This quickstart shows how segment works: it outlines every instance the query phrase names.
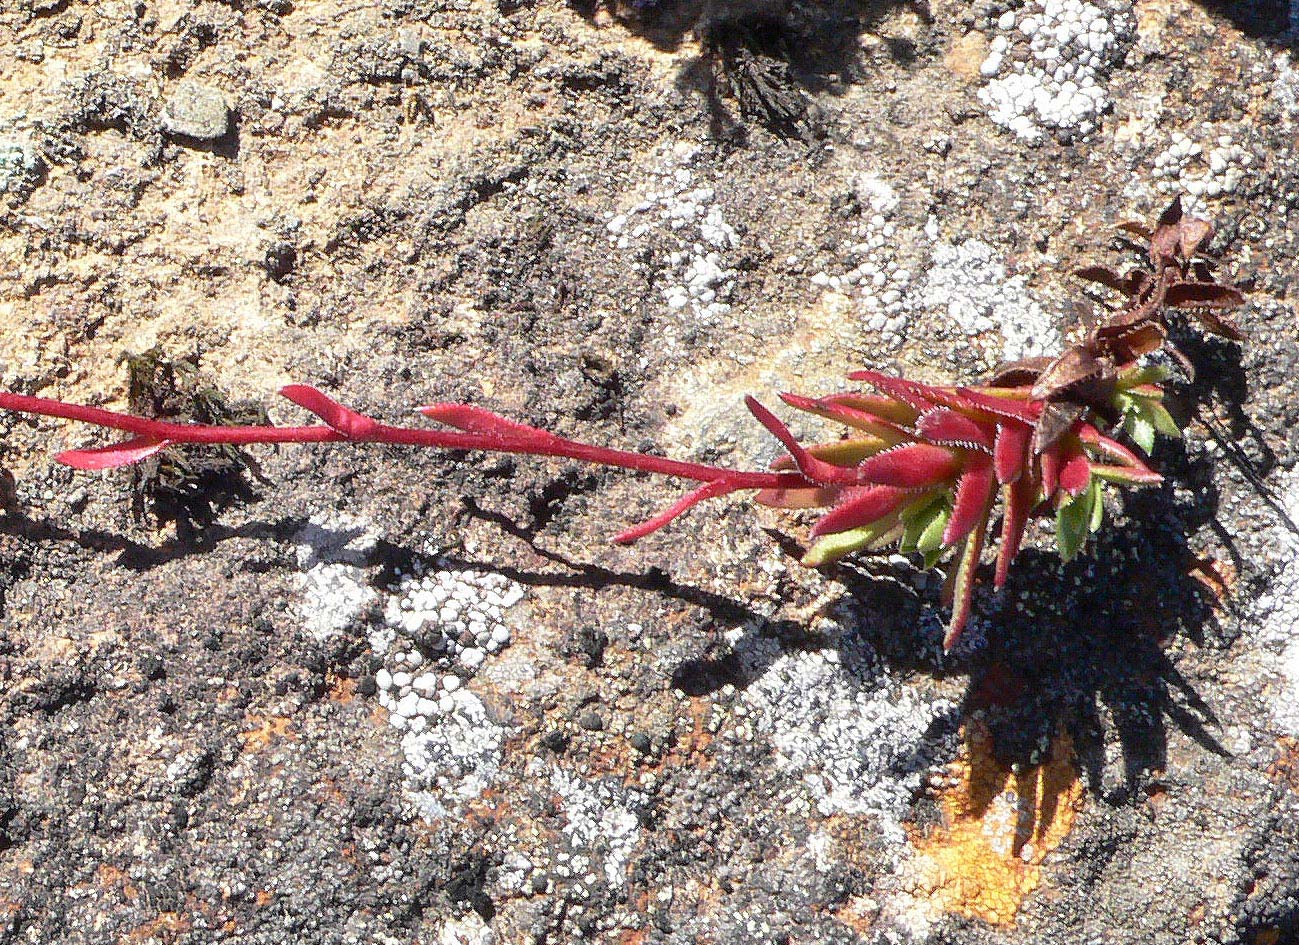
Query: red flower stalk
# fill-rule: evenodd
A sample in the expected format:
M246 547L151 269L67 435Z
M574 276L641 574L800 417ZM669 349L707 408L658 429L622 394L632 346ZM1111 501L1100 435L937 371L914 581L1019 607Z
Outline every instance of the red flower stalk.
M1131 287L1129 306L1058 357L1009 365L982 386L933 386L862 370L849 376L872 386L876 393L844 393L817 398L783 393L785 404L846 426L843 438L810 446L799 443L782 421L750 396L746 406L789 452L768 471L743 471L581 443L463 404L434 404L418 411L449 430L388 425L344 406L309 385L287 385L280 393L324 422L307 426L217 426L157 420L43 398L0 392L0 409L80 421L130 434L128 439L106 447L63 451L58 461L85 471L132 465L178 444L377 443L562 457L689 480L701 484L662 513L614 537L629 543L666 525L699 502L741 491L757 491L757 502L778 508L826 510L810 531L814 541L802 562L822 566L855 551L891 547L921 555L926 568L952 554L943 596L953 610L943 645L950 649L968 621L975 577L999 501L1001 521L993 585L1001 589L1033 516L1054 512L1059 550L1068 561L1103 521L1103 485L1142 486L1163 481L1147 462L1157 432L1177 437L1181 433L1162 403L1163 368L1139 366L1136 359L1164 343L1163 304L1228 307L1238 301L1239 291L1213 283L1196 256L1212 228L1204 221L1184 220L1176 203L1150 235L1153 273L1129 274L1117 288ZM1213 330L1226 323L1214 315L1204 321ZM1135 448L1104 431L1121 430Z
M738 491L757 490L759 502L772 506L829 509L812 529L815 542L803 560L809 566L825 565L853 551L899 543L902 550L921 552L930 567L949 549L957 554L947 593L954 610L945 645L954 643L968 617L974 575L998 495L1005 505L995 585L1002 586L1031 514L1046 507L1059 509L1061 551L1070 557L1100 521L1100 482L1144 485L1161 479L1138 455L1083 421L1039 455L1030 450L1031 434L1046 402L1032 399L1027 388L948 388L912 383L865 370L851 376L871 383L883 396L846 394L814 399L785 394L787 404L842 422L854 432L846 439L808 447L801 445L778 418L751 397L745 403L790 452L771 472L743 471L579 443L462 403L420 407L420 414L454 429L426 430L385 424L342 405L308 385L289 385L280 394L324 420L313 426L211 426L155 420L43 398L0 392L1 409L81 421L131 434L129 439L108 446L61 452L57 460L80 470L100 470L134 464L177 444L327 443L364 442L556 456L687 479L703 483L662 513L617 535L615 541L631 542L661 528L699 502ZM1124 378L1145 382L1149 375L1134 370Z

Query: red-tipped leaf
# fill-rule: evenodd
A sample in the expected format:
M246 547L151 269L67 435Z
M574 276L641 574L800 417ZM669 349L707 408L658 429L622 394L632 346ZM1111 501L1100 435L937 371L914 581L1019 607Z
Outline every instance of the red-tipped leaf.
M170 445L169 441L158 437L140 436L120 443L98 448L64 451L55 456L58 462L76 469L90 471L109 469L134 464L156 454Z
M898 425L909 425L913 423L919 412L916 408L890 397L856 392L846 392L827 395L818 399L819 403L843 406L866 413Z
M943 642L944 652L950 651L959 639L969 617L975 578L986 536L988 512L986 512L967 537L958 557L951 593L953 610Z
M794 437L787 426L752 396L746 396L744 402L756 419L774 436L784 445L794 460L798 470L810 479L821 484L830 484L837 483L850 484L857 481L853 471L836 466L818 459L807 451Z
M822 508L833 504L842 492L842 487L818 487L814 488L776 488L759 490L754 495L754 501L759 504L774 508L795 509Z
M552 433L514 421L482 408L471 405L455 403L438 403L417 408L417 412L428 418L463 431L488 436L502 442L512 442L535 446L552 441L557 438Z
M1059 474L1059 487L1071 495L1076 496L1082 493L1089 485L1091 476L1091 465L1081 446L1075 443L1064 448L1062 452L1063 456Z
M638 525L619 533L613 540L620 544L628 544L664 527L676 518L694 506L708 499L723 496L735 490L723 480L706 484L683 497L662 513Z
M986 460L971 463L962 474L956 489L952 513L943 535L943 545L953 545L965 538L981 521L985 521L993 500L996 485L992 463Z
M1023 473L1033 431L1033 427L1011 420L998 424L994 453L994 464L998 482L1005 483L1016 481Z
M1030 476L1023 476L1017 480L1002 487L1004 505L1000 544L997 557L994 587L999 590L1005 586L1010 566L1019 552L1027 525L1036 499L1037 487Z
M787 392L779 395L785 403L797 409L803 410L871 434L891 445L913 439L906 430L896 423L861 409L823 399L815 399Z
M945 445L992 450L994 433L989 427L979 423L967 416L949 408L936 408L921 415L916 424L917 430L923 437L931 442Z
M380 425L371 418L344 406L310 385L292 384L281 388L280 394L292 402L318 416L332 429L350 439L364 439L375 435Z
M1039 457L1042 486L1045 498L1049 499L1054 496L1058 488L1060 471L1063 460L1062 452L1058 443L1057 445L1042 453Z
M932 487L955 477L960 470L960 460L947 448L925 443L915 443L897 447L868 458L856 468L856 478L858 482L915 490Z
M958 390L966 405L1000 417L1015 419L1029 423L1036 423L1041 410L1041 404L1035 406L1021 399L991 395L974 389L961 387Z
M839 532L871 524L894 512L906 501L915 497L913 492L888 486L872 486L846 490L842 502L818 521L810 532L813 537Z

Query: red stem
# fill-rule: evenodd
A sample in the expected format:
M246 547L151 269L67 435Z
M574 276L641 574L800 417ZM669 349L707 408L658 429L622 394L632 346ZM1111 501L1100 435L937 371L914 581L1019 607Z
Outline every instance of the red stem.
M299 426L215 426L162 421L45 398L0 392L0 409L73 420L175 443L218 444L373 442L457 450L480 450L560 457L704 482L726 483L728 491L779 488L803 488L815 485L800 474L744 471L587 444L536 431L534 435L418 429L376 423L363 434L351 437L325 425Z

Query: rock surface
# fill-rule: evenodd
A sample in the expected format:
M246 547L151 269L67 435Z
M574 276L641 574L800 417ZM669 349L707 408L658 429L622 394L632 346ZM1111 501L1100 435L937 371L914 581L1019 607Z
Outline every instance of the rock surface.
M162 125L164 129L174 135L204 142L218 141L228 133L230 126L230 111L223 94L218 88L183 80L170 95L165 105L162 117Z
M1112 224L1157 213L1175 193L1217 222L1222 271L1251 289L1244 346L1184 338L1200 372L1176 397L1188 434L1156 455L1170 485L1123 499L1095 544L1067 567L1049 550L1026 551L1004 596L979 588L972 627L957 652L942 657L939 580L894 557L809 573L790 556L805 523L739 503L712 505L630 549L606 540L674 495L673 485L561 463L316 447L260 451L256 496L187 531L132 517L129 475L85 476L53 463L55 449L91 441L85 429L0 415L0 461L17 474L17 511L0 512L0 937L14 942L751 943L1279 943L1299 937L1299 336L1294 300L1299 250L1299 74L1293 60L1299 11L1280 0L982 0L594 5L471 0L104 3L20 1L0 8L0 386L119 407L127 395L121 356L158 346L289 423L301 414L270 393L287 380L309 381L380 417L455 398L587 440L754 466L777 455L739 398L838 389L845 371L866 365L938 380L971 380L1000 360L1050 351L1077 328L1075 267L1121 263ZM182 88L229 90L199 124L179 124ZM180 147L175 131L222 145Z

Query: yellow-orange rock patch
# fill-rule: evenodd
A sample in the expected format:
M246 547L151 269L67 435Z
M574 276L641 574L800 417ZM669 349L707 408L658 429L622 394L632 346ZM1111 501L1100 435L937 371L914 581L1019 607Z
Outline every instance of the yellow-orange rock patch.
M1017 912L1027 896L1041 884L1041 862L1067 836L1081 807L1082 790L1070 737L1063 733L1056 738L1046 763L1014 772L994 757L988 730L970 725L966 732L966 752L950 768L954 783L938 797L944 823L923 835L917 830L912 839L921 857L921 892L944 911L975 918L1002 927L1013 927Z

